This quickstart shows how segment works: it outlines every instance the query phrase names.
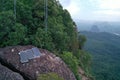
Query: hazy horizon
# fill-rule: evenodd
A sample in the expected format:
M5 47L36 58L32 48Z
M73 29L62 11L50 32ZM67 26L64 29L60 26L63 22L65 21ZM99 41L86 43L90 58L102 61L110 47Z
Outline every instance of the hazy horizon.
M73 19L73 20L78 21L78 20L89 21L101 21L116 22L120 22L120 4L119 6L120 0L59 0L62 5L64 9L66 9L70 12L71 16Z

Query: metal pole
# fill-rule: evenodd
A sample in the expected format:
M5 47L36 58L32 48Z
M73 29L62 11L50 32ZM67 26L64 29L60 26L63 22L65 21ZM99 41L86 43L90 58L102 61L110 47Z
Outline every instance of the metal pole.
M44 27L46 23L46 0L44 0ZM45 28L46 28L46 27L45 26Z
M16 0L14 0L14 10L15 22L16 20Z
M2 7L2 11L6 10L5 9L5 2L6 1L2 0L2 5L1 3Z
M47 33L48 23L48 6L47 8L48 4L48 0L45 0L44 4L45 2L45 30Z

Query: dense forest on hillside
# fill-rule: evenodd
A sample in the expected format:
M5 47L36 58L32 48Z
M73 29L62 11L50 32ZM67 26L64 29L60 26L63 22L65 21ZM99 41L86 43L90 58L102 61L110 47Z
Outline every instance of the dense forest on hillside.
M1 3L0 6L1 4L0 15L1 15L0 20L1 25L0 29L1 39L0 46L3 47L9 45L24 44L22 45L29 44L34 44L42 48L44 48L50 50L59 50L60 48L60 51L65 50L69 50L74 49L71 47L75 46L77 46L73 48L77 49L78 46L74 43L77 42L78 42L76 38L77 33L76 33L75 29L76 29L75 23L72 20L70 15L67 10L63 10L61 5L56 0L48 1L48 25L49 25L47 33L45 32L44 19L44 0L25 0L17 1L16 6L16 19L15 17L13 0L3 0L5 2ZM2 0L1 1L2 2Z
M70 68L73 72L77 79L78 80L80 80L80 76L78 73L78 67L81 66L85 71L87 76L88 74L89 76L90 59L90 55L84 51L83 52L82 48L86 39L83 35L78 36L78 34L75 22L72 19L68 11L63 9L59 1L55 0L48 0L48 24L48 28L46 32L45 27L45 20L44 4L44 0L17 0L16 5L15 7L14 2L14 0L0 0L0 47L12 46L17 45L32 45L36 46L40 48L46 49L55 53L56 53L56 55L60 56ZM15 13L15 9L16 7L16 11Z
M119 66L120 62L119 63L120 59L120 36L113 34L104 32L100 33L90 32L80 32L85 35L86 35L87 39L87 43L86 41L84 49L90 52L93 57L92 62L93 63L92 66L92 70L94 73L95 78L96 76L96 80L120 80L120 64Z

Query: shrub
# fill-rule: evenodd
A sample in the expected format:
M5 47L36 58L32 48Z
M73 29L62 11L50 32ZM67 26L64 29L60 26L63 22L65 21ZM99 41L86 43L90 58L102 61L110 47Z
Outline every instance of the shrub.
M63 52L63 54L61 56L64 61L72 71L74 74L77 80L80 80L80 75L78 73L78 61L76 57L70 52Z

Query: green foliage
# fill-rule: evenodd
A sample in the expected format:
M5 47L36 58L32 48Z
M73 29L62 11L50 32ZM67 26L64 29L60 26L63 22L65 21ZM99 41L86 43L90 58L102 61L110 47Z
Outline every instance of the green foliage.
M82 70L83 68L84 70L86 74L86 75L91 76L90 70L91 68L90 69L91 62L91 58L90 54L85 51L81 50L78 50L78 51L75 55L78 60L79 66L81 66Z
M49 50L53 49L54 51L54 44L52 43L52 39L49 33L45 32L46 31L40 28L39 27L35 35L34 36L32 41L33 43L34 44L39 47L43 48L47 48Z
M76 55L76 56L79 61L79 65L83 68L89 67L91 58L90 54L82 50L79 50L77 54Z
M10 32L14 25L14 21L15 21L14 15L12 11L4 11L6 12L1 12L0 15L0 46L7 46L6 40L7 41L8 40L8 36Z
M62 54L61 56L64 61L72 71L76 77L78 79L76 80L80 80L80 75L78 73L78 61L76 57L74 56L73 55L71 52L63 52L63 56Z
M55 73L49 73L45 74L40 74L37 79L38 80L64 80L64 79L60 77Z
M49 31L45 32L44 19L44 0L17 0L16 8L17 12L16 16L16 20L15 21L14 11L14 7L13 0L9 0L9 1L4 0L4 2L3 3L0 3L1 4L0 13L0 30L1 30L0 34L1 38L0 36L1 43L0 41L0 46L3 47L11 45L29 45L31 44L41 48L44 48L52 51L53 50L60 51L58 52L73 50L75 51L77 47L73 47L79 45L76 43L77 37L76 31L72 20L70 15L67 10L63 10L63 9L58 1L54 0L49 0L48 3L48 30ZM22 29L22 31L17 30L21 27L19 26L23 27L20 30ZM19 36L15 36L19 33L21 33ZM19 39L16 39L14 42L14 38L18 38L19 37ZM5 9L5 10L2 8L3 6ZM2 2L2 0L0 0L0 2ZM19 24L21 25L18 26L18 23ZM14 28L16 27L20 27L18 28ZM7 40L7 44L6 42ZM16 25L17 23L17 26ZM23 35L22 33L23 32Z
M79 49L82 49L83 48L86 41L86 37L83 35L79 35L78 39L79 41Z
M8 45L12 45L23 44L25 36L26 36L27 28L21 24L17 23L16 23L14 27L13 25L13 28L11 32L9 33L8 38L10 40L7 41Z

